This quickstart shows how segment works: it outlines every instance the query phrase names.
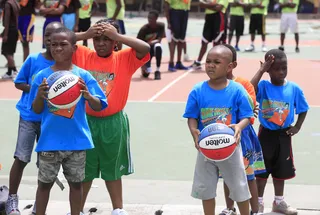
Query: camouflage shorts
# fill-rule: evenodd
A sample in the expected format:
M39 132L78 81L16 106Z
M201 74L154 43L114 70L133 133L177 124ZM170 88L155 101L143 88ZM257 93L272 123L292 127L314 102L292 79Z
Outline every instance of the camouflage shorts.
M39 167L38 180L44 183L53 183L56 179L60 169L62 164L63 172L65 177L68 182L82 182L84 178L85 174L85 169L86 151L55 151L51 152L39 152Z

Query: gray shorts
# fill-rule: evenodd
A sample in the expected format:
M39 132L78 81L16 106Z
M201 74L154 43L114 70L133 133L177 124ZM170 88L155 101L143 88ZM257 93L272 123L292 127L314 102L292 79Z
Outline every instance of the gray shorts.
M85 169L86 151L52 151L50 152L39 152L39 165L38 180L44 183L53 183L56 179L58 175L61 166L62 164L63 172L65 177L68 182L74 182L72 183L82 182L85 176Z
M14 155L14 158L16 158L23 162L28 163L31 161L31 157L33 150L35 141L39 139L41 127L41 123L39 122L24 121L20 116L19 124L18 133L16 148Z
M230 191L229 197L233 200L237 202L242 202L247 200L251 198L251 195L249 191L245 169L244 167L242 151L239 145L236 150L232 156L228 159L224 161L218 162L208 161L199 151L197 158L194 175L194 178L191 196L195 198L203 200L207 200L212 199L216 197L216 191L219 178L219 169L222 176Z

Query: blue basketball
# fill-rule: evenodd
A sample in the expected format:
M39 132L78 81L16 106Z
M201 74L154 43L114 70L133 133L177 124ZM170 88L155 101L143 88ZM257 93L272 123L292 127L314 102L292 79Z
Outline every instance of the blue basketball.
M228 159L234 152L237 146L236 141L235 143L234 133L233 129L232 129L226 125L221 123L214 123L205 127L201 132L199 138L199 144L200 152L208 159L214 161L222 161Z

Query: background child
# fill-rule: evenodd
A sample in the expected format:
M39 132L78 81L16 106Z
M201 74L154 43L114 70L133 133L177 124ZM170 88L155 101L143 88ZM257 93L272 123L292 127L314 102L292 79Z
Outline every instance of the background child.
M253 115L253 111L250 105L247 94L241 85L233 81L227 80L227 75L233 69L232 56L232 52L225 46L219 45L212 48L207 55L206 64L206 72L210 79L200 83L194 87L189 95L185 112L183 116L188 119L188 123L189 129L194 140L195 147L198 149L198 139L199 131L209 124L219 122L216 119L221 117L226 119L225 124L234 128L236 141L240 141L241 131L249 124L249 120ZM232 156L225 161L219 162L208 161L199 151L196 163L192 192L192 196L202 200L203 207L205 215L210 215L215 214L215 201L217 184L220 170L223 178L230 190L230 198L237 202L241 215L249 215L249 200L251 197L248 187L241 150L239 145Z
M251 210L251 215L259 214L258 195L257 186L255 178L255 174L265 173L265 167L261 147L257 136L252 125L254 124L254 117L251 117L249 125L242 131L241 140L241 144L243 156L243 160L245 167L250 192L252 196L250 200ZM253 110L256 105L256 96L254 88L250 81L246 79L239 77L234 76L232 69L228 74L228 79L233 80L241 84L246 90L249 96L250 104ZM226 184L224 183L225 198L226 200L227 208L222 211L219 215L231 215L236 214L236 210L234 206L234 202L229 197L229 190ZM233 46L226 44L223 45L227 47L232 51L233 55L233 69L235 69L237 65L237 52Z
M77 39L80 40L93 38L95 52L84 46L79 46L73 57L74 64L89 71L96 78L108 99L109 107L103 111L95 112L87 105L88 120L95 148L87 151L86 168L86 177L83 184L83 191L84 195L82 207L83 208L94 178L102 178L105 182L112 202L113 208L112 215L127 215L126 211L123 209L122 186L122 176L132 174L134 170L132 164L130 146L130 135L129 120L127 115L123 110L127 102L128 95L132 76L139 68L150 60L150 45L139 39L126 36L119 33L119 26L114 22L108 19L104 19L99 21L85 33L77 33ZM114 50L118 42L125 44L128 48L115 52Z
M15 153L14 154L14 162L11 168L9 182L10 183L9 190L9 195L6 207L7 213L8 215L15 214L20 214L18 201L19 199L17 194L24 169L31 159L35 141L39 139L40 133L41 115L35 113L31 110L28 109L29 92L34 78L38 72L54 64L53 58L51 56L49 39L53 31L64 26L60 22L55 22L48 25L45 31L45 36L46 52L34 54L30 55L23 64L14 82L16 88L22 91L22 95L16 107L20 113L18 136ZM33 212L35 213L36 207L34 207Z
M79 10L81 7L80 1L78 0L67 0L67 6L64 11L62 15L62 20L65 27L72 31L76 32L78 31L79 19Z
M99 8L99 4L93 0L81 0L80 3L81 3L81 7L79 10L79 17L78 32L85 32L90 28L91 24L91 20L93 3L96 5L97 9ZM84 46L88 46L87 40L83 40L83 44Z
M297 53L300 52L299 47L299 43L298 22L298 18L297 13L300 0L279 0L279 4L281 8L281 15L280 32L281 30L280 40L281 44L279 48L280 50L284 51L284 45L285 35L289 28L291 32L295 35L296 46L295 50Z
M39 167L37 197L36 196L37 208L37 214L41 215L45 214L51 188L57 177L61 165L62 165L64 174L70 186L70 206L72 215L79 215L81 210L82 188L81 183L84 178L85 164L86 154L85 150L93 148L92 138L85 115L85 105L87 101L93 110L98 111L107 107L106 97L99 86L95 79L86 71L77 67L72 64L72 55L76 48L76 36L73 32L65 28L59 28L51 36L51 52L55 62L53 66L43 70L37 74L32 85L29 100L29 106L37 113L42 114L41 127L41 134L36 149L39 154ZM60 71L66 71L68 70L81 78L79 82L82 88L82 98L75 106L68 109L59 109L50 105L46 100L47 96L48 84L46 80L50 75Z
M168 68L169 71L184 70L188 70L188 68L183 65L181 61L182 51L184 47L186 47L185 43L186 43L185 39L186 35L190 7L191 5L191 0L182 0L184 1L176 0L166 0L164 4L164 9L167 20L168 25L168 29L170 29L172 35L172 39L170 45L170 58ZM174 54L177 47L177 61L175 66L174 64Z
M40 5L40 1L38 0L21 0L20 3L20 10L18 22L19 35L21 43L22 43L23 51L23 60L24 62L27 58L30 52L29 43L33 41L34 26L35 18L35 8Z
M250 17L249 32L251 36L251 45L245 49L245 51L250 52L256 51L255 50L255 48L254 43L256 34L261 35L262 43L262 50L263 52L267 52L267 48L265 44L266 36L266 29L265 31L266 26L265 22L268 11L269 0L249 0L250 13Z
M240 38L243 34L244 30L245 20L244 14L245 15L244 9L248 6L248 0L231 0L230 2L229 0L230 10L230 27L229 31L228 44L231 44L232 39L234 31L235 31L236 35L236 43L235 47L236 51L240 51L239 44Z
M157 22L157 21L159 14L157 11L150 11L148 17L148 24L144 25L140 30L138 34L137 38L146 42L150 45L150 59L145 65L142 69L142 73L143 77L147 78L152 71L151 64L152 57L155 56L156 60L156 64L157 68L154 75L154 79L156 80L160 80L161 78L160 70L162 54L162 50L161 41L164 36L165 32L165 27L164 23L160 22Z
M62 22L61 17L67 6L67 4L66 0L44 0L44 2L40 7L40 14L44 16L45 17L45 21L43 27L43 40L44 42L44 33L47 25L51 23L52 22ZM43 43L43 48L45 48L45 44Z
M297 210L289 206L284 199L284 181L295 177L295 167L293 162L293 158L291 141L291 137L299 132L304 121L309 107L302 90L297 84L286 80L287 72L287 57L285 53L278 49L272 49L265 54L265 62L256 74L251 81L257 93L257 99L260 108L259 117L260 124L259 135L259 140L261 144L267 172L262 174L256 175L257 179L259 199L259 212L263 213L264 208L263 197L265 187L270 173L273 178L273 182L275 193L275 197L271 211L290 215L297 214ZM271 81L264 80L260 81L261 78L266 71L269 74ZM298 119L294 126L293 125L295 112L298 116Z
M14 79L18 73L16 68L14 58L14 54L16 50L16 48L18 37L18 16L20 8L19 4L14 0L1 0L0 4L3 9L3 25L4 29L2 33L1 34L2 39L1 54L6 58L8 67L8 71L0 78L3 79L9 79L13 78Z
M205 23L203 29L201 45L200 51L197 60L192 64L193 69L201 69L201 61L207 50L208 43L209 43L213 42L213 45L222 44L225 37L224 32L225 34L225 22L224 24L225 19L224 17L226 10L228 6L228 0L219 0L214 3L210 1L200 1L200 3L201 7L205 8Z

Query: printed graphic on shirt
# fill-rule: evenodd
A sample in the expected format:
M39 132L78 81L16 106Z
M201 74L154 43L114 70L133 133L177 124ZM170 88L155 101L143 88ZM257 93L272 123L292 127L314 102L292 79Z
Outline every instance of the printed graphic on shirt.
M152 34L148 34L145 36L145 40L148 44L149 43L157 38L157 33L150 33Z
M204 127L210 124L215 123L220 123L227 124L227 125L231 124L231 119L232 117L231 112L231 108L201 108L201 115L202 123L204 126Z
M84 11L89 10L90 6L90 0L80 0L81 6L82 6L82 10L86 10Z
M275 124L279 126L283 126L286 119L289 113L289 103L284 102L280 101L268 100L264 99L262 103L262 108L261 113L262 111L262 117Z
M76 106L76 105L68 109L60 109L55 107L48 102L47 101L47 105L50 112L56 115L64 117L71 119L73 117Z
M59 4L59 0L46 0L45 3L45 7L48 8L58 8Z
M114 86L115 74L111 72L105 72L93 71L89 71L93 77L97 80L100 86L104 93L105 93L106 97L108 97L112 90Z
M20 6L24 7L28 4L28 0L21 0L19 1L18 1L20 5Z

